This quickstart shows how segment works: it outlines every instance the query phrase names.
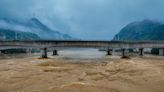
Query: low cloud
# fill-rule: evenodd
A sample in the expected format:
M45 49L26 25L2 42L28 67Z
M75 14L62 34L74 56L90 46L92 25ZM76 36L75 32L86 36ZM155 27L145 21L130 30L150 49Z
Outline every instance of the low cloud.
M164 20L164 0L25 0L27 1L21 0L1 0L0 3L0 17L3 18L9 18L22 20L24 19L28 19L32 17L36 17L38 18L47 25L51 27L53 29L60 30L61 32L65 32L70 34L76 37L79 37L83 39L94 39L101 40L103 39L108 40L112 39L115 34L119 32L119 30L127 24L133 21L136 21L145 19L149 19Z

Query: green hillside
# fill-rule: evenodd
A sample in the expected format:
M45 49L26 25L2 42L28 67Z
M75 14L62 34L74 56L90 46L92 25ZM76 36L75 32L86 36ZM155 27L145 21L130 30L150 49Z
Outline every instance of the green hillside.
M35 40L40 39L40 37L33 33L26 32L22 32L13 30L4 29L0 29L0 40Z
M115 36L113 40L164 40L164 24L159 22L155 22L150 20L143 20L145 21L138 22L134 22L129 24L125 27Z

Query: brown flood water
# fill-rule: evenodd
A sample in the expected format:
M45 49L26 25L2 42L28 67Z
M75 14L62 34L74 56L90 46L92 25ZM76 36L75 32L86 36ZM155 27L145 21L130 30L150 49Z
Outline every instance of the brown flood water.
M48 59L38 59L38 56L29 57L15 58L6 58L0 59L0 92L164 92L164 57L152 57L148 56L144 57L134 57L130 59L120 59L119 57L103 56L105 53L100 53L102 57L97 57L95 53L91 55L95 58L82 57L76 51L74 55L71 51L67 51L66 54L61 54L61 56L56 57L52 57L52 56ZM88 56L90 52L94 53L94 50L88 52L86 56ZM63 53L64 51L59 52Z

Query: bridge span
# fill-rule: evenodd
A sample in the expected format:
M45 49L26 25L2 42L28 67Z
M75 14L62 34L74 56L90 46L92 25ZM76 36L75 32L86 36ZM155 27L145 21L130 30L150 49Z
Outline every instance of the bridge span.
M4 49L17 48L40 48L42 51L42 58L47 58L47 49L52 48L54 49L53 55L57 55L57 49L64 48L95 48L102 49L102 48L107 50L107 54L111 56L112 50L113 49L115 48L122 49L122 55L123 57L126 56L125 50L128 49L133 49L138 48L139 50L140 55L143 55L144 53L144 48L159 48L159 53L160 55L164 55L164 41L92 41L74 40L27 40L29 41L25 40L27 41L0 41L0 50Z

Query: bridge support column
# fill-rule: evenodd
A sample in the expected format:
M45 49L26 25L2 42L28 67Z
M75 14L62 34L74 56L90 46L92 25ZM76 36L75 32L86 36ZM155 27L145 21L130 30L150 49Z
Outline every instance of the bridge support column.
M56 50L53 51L53 56L54 56L58 55L58 51Z
M160 56L164 56L164 48L160 48L159 50L159 54Z
M32 50L33 49L30 48L26 49L26 54L29 54L29 56L32 52Z
M41 54L42 52L41 58L48 58L47 53L47 48L42 48L41 51L42 49Z
M112 55L112 51L114 51L112 49L108 49L107 51L107 55Z
M128 55L128 51L130 51L126 49L122 49L122 58L128 58L129 56Z
M144 48L140 48L139 51L139 55L142 56L144 55Z

